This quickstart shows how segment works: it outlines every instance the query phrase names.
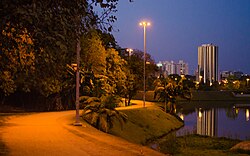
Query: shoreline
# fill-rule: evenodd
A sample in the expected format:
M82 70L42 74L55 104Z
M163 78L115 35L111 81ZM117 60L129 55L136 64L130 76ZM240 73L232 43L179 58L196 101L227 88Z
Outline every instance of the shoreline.
M233 91L206 91L192 90L192 98L190 101L235 101L235 102L239 101L243 101L248 102L250 103L250 98L249 96L245 97L236 97L233 95ZM156 98L155 100L154 97L154 91L147 91L146 94L146 101L155 102L157 102ZM143 98L143 94L140 90L134 98L134 99L138 100L142 100ZM187 100L177 97L177 102L180 101L189 101Z

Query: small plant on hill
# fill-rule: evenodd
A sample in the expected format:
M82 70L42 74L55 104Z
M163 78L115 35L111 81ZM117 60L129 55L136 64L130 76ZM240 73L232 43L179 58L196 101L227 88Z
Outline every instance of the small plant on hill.
M86 121L98 129L107 133L108 132L111 127L112 129L115 120L118 120L121 126L121 128L123 128L123 124L127 121L127 115L124 113L117 111L115 108L119 101L120 101L119 98L113 95L106 95L108 96L103 96L100 98L94 97L90 97L83 103L87 104L83 111L82 118Z

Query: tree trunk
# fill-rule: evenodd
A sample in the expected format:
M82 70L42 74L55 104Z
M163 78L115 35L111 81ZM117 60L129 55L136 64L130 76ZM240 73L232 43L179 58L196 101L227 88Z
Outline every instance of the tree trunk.
M164 107L166 113L167 111L167 103L165 99L164 104L166 105L164 106L165 108Z

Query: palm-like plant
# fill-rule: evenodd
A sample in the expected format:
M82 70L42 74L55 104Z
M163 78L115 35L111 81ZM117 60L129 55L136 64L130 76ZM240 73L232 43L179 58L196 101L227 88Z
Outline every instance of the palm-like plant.
M154 98L161 102L164 102L164 108L166 112L167 110L167 104L169 107L169 111L170 113L174 113L176 99L178 96L183 98L186 99L190 100L192 96L191 92L189 88L184 86L183 85L182 81L185 79L181 78L179 82L177 82L168 78L164 79L165 78L163 78L155 80L154 85L155 85Z
M89 98L84 102L88 105L84 108L82 118L92 125L98 129L107 133L108 132L111 127L112 129L115 120L118 120L121 126L121 128L123 128L123 124L127 121L127 115L124 113L120 112L115 109L115 105L117 101L117 98L111 95L106 96L108 97L99 98L93 97Z

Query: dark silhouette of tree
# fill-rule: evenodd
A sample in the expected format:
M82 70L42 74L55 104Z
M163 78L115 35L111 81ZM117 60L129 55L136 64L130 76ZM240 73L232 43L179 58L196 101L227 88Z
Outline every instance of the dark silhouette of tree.
M130 105L130 100L131 102L132 97L134 97L139 90L143 90L144 69L143 63L144 61L144 52L135 49L131 54L130 57L127 53L129 52L120 49L120 53L121 57L127 61L127 65L128 71L125 73L127 73L127 77L126 90L124 95L127 103L126 105ZM156 73L158 69L153 59L152 59L150 54L146 54L146 82L147 82L146 86L146 90L154 89L153 88L153 81L155 78L155 71Z
M35 92L40 94L46 98L51 96L58 97L62 96L66 97L74 85L72 81L67 80L68 65L75 62L75 47L77 40L81 35L86 33L93 28L108 31L112 31L112 23L117 19L112 13L116 12L116 7L118 0L101 1L97 0L93 0L89 1L85 0L76 0L68 1L64 0L56 1L46 0L42 1L34 0L17 0L13 1L3 0L0 3L0 16L2 21L0 24L1 28L1 48L3 49L0 53L0 81L0 92L11 94L17 91L17 90L25 92ZM20 53L20 50L16 51L12 58L10 56L15 50L20 49L20 44L26 44L22 48L26 48L25 52ZM93 10L97 7L101 8L102 13L97 15ZM26 39L31 41L30 43L22 41L22 43L18 40L27 35ZM9 59L15 60L15 61L22 66L14 66ZM32 64L28 66L28 60L33 60ZM109 41L104 44L109 45ZM21 61L26 59L26 62Z
M161 77L157 79L156 79L154 83L155 84L154 99L156 99L161 102L164 102L164 110L167 111L167 104L169 107L168 106L169 110L170 113L174 113L176 98L179 97L190 100L192 97L192 95L190 90L188 87L184 87L182 82L183 80L183 78L179 79L181 80L175 79L174 80L168 77L168 78Z

